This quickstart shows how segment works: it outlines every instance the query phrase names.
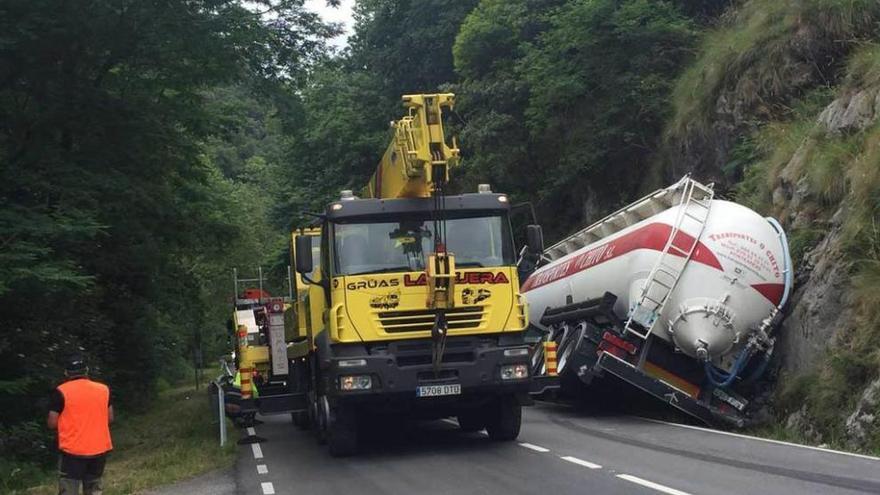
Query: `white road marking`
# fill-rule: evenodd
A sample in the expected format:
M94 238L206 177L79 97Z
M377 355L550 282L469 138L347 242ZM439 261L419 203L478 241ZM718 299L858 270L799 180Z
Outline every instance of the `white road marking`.
M828 453L843 455L871 460L880 461L880 457L835 450L831 449L800 444L765 438L723 431L713 429L664 421L636 416L634 418L649 422L657 423L672 426L712 433L746 439L806 449Z
M671 495L690 495L689 493L675 489L630 475L626 474L618 474L617 477L636 484L646 487Z
M253 427L248 427L247 430L248 435L250 436L254 436L256 435L255 430Z
M252 443L251 446L254 458L259 459L263 458L263 454L259 443Z
M274 495L275 491L274 486L272 482L262 482L261 485L262 491L264 495Z
M266 465L264 464L260 464L256 466L258 474L266 474L268 473L268 469Z
M580 459L576 457L570 456L560 456L560 458L566 461L592 469L601 469L602 466L591 462Z
M525 448L538 452L544 453L549 452L549 449L543 447L528 443L519 443L519 445Z

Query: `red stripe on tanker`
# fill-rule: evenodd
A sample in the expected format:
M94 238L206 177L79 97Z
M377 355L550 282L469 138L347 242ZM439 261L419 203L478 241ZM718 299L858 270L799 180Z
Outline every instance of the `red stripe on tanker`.
M664 223L651 223L619 237L597 247L591 247L560 263L538 271L528 278L521 287L524 293L575 274L638 249L646 249L656 251L662 251L672 231L672 226ZM744 239L765 249L764 255L772 268L774 277L780 279L779 283L759 283L750 286L775 305L780 303L785 286L781 281L780 267L772 251L749 235L733 232L708 235L710 239L722 241L726 239ZM721 271L724 269L715 254L702 241L698 241L691 258L691 262L696 262ZM756 259L755 255L742 248L734 248L726 257L748 269L747 258ZM686 246L693 242L693 237L680 231L672 243L677 246ZM670 255L680 257L684 256L671 250Z
M683 253L670 249L664 264L679 267L680 273L652 332L662 339L672 342L685 353L692 354L707 341L713 358L728 355L770 314L782 299L784 291L784 261L787 247L783 247L778 233L768 220L744 206L721 200L711 200L709 213L702 230L679 231L672 243L686 253L693 245L692 259L685 265ZM626 318L640 297L645 283L665 248L677 220L682 217L681 206L675 205L620 229L620 217L611 217L615 223L604 230L601 222L587 229L596 241L558 258L541 267L524 282L522 289L529 303L531 323L538 325L545 310L601 297L607 291L618 297L614 310L622 318Z
M595 248L590 249L577 255L563 263L548 270L539 271L527 279L522 288L523 293L528 291L566 277L628 253L637 249L648 249L658 251L662 251L673 229L670 225L662 223L652 223ZM691 260L721 270L722 268L717 258L702 242L698 242ZM680 231L672 243L679 246L688 244L693 242L693 237ZM682 257L682 255L671 252L670 254Z

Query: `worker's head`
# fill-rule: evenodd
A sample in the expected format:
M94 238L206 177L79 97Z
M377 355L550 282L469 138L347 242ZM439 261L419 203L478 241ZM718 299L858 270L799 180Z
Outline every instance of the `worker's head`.
M65 376L69 378L85 376L88 375L89 369L83 355L79 353L73 353L68 359L65 365Z

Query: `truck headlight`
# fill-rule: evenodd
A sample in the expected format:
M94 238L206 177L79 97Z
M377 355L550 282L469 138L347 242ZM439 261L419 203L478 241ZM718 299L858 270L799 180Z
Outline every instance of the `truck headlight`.
M502 380L523 379L528 377L528 366L525 364L516 364L514 365L506 365L502 366L500 374Z
M340 390L346 391L363 390L367 390L371 388L372 384L371 375L344 375L339 377L339 384Z
M503 353L505 357L518 357L527 356L529 352L528 348L516 348L512 349L506 349Z

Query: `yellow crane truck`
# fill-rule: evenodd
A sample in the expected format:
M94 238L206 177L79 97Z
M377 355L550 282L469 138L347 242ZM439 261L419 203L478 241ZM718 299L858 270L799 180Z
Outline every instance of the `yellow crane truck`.
M319 215L319 225L292 233L292 253L298 275L297 286L295 337L308 342L308 355L291 361L290 389L306 395L307 412L293 415L303 422L306 414L320 441L327 441L332 455L349 455L357 450L359 428L372 414L391 413L426 419L456 416L462 429L474 431L485 428L492 439L509 441L519 436L522 406L530 403L529 393L553 385L530 375L530 348L524 337L528 322L526 303L519 290L517 259L509 218L511 207L508 196L492 192L486 184L473 193L448 196L446 190L450 169L459 164L459 151L454 140L446 141L441 112L454 106L453 94L404 95L405 117L392 123L393 139L360 197L346 190ZM539 230L529 229L529 251L541 253Z
M293 290L294 279L288 267L288 296L274 297L265 289L262 269L258 268L258 278L240 278L237 269L233 271L235 292L233 312L228 324L233 334L233 350L235 362L236 382L242 393L242 409L244 413L278 414L287 413L300 414L306 410L305 397L295 384L292 371L297 360L302 361L309 353L309 345L305 339L296 335L295 311Z

